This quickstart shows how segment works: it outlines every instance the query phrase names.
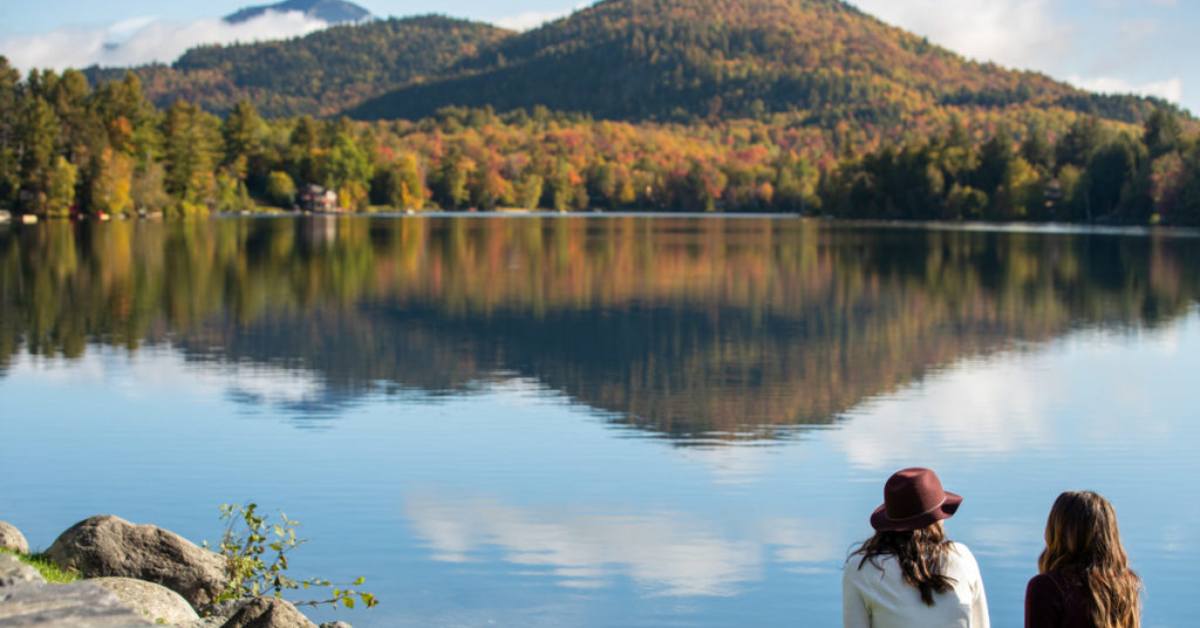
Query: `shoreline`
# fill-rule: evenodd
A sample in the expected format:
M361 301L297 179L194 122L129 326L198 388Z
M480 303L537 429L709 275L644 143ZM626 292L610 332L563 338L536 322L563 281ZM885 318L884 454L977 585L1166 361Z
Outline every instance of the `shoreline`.
M959 232L1036 234L1043 235L1089 235L1147 237L1200 238L1200 227L1165 225L1110 225L1090 223L1055 222L1015 222L859 219L772 212L697 212L645 211L599 211L561 212L550 210L533 210L520 212L439 210L390 211L374 212L214 212L209 215L177 219L165 219L154 216L117 217L115 221L127 221L165 223L204 220L382 219L407 220L461 218L484 220L524 220L535 219L598 220L631 218L656 219L723 220L730 221L747 220L796 221L845 227ZM0 222L0 229L10 227L36 227L41 224L64 222L111 222L83 217L49 217L30 224L23 224L19 221Z
M87 518L62 533L46 551L32 552L24 535L13 525L0 519L0 625L14 624L34 628L78 625L96 628L131 628L145 626L173 626L180 628L352 628L349 623L337 621L317 625L288 600L265 593L249 595L239 590L232 559L199 546L170 531L150 524L137 525L107 514Z

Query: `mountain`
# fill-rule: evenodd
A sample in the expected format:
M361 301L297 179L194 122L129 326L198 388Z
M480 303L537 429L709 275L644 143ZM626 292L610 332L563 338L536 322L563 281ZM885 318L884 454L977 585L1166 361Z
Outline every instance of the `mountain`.
M755 117L774 112L801 112L812 122L830 126L844 120L894 124L941 106L1001 108L1014 105L1055 106L1136 121L1151 108L1144 99L1095 96L1037 73L1009 70L990 63L975 63L917 36L887 24L839 0L607 0L534 30L504 39L474 56L466 57L442 80L409 85L353 108L352 115L366 119L423 117L446 105L491 106L500 111L544 105L551 109L589 113L600 118L682 120L698 117Z
M371 13L365 9L352 3L341 0L287 0L275 4L255 6L242 9L224 18L228 23L241 23L259 17L268 12L284 13L289 12L300 12L310 17L324 21L330 24L359 22L372 18Z
M170 66L156 65L135 68L149 97L161 107L181 98L188 99L215 113L227 112L241 99L250 99L265 115L334 115L367 99L401 86L443 76L447 69L512 34L495 26L437 16L426 16L400 19L375 20L364 23L332 27L297 39L225 46L208 46L192 49ZM126 70L91 68L85 71L93 84L122 77Z
M267 115L348 115L362 119L422 118L448 106L492 107L500 112L539 106L607 119L669 121L787 116L786 123L833 129L848 122L854 130L922 128L925 122L958 113L1015 116L1019 110L1090 113L1114 120L1138 123L1163 102L1142 97L1094 95L1041 74L972 61L877 19L840 0L606 0L521 35L486 24L435 16L370 21L338 26L294 40L194 48L173 64L136 68L151 98L161 106L183 97L219 114L229 111L238 100L249 99ZM94 82L122 77L123 71L92 68L87 73ZM293 0L275 7L317 10L330 3Z

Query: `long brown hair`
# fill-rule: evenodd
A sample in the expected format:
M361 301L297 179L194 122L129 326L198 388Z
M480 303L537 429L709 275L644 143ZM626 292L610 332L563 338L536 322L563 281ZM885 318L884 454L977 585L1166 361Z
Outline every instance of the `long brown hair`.
M858 569L862 569L868 562L882 570L877 558L884 556L894 557L902 572L904 581L918 589L922 600L928 606L934 606L934 593L946 593L952 589L954 580L942 573L951 544L946 537L941 521L930 526L916 531L878 531L852 555L862 557Z
M1086 589L1094 625L1098 628L1140 628L1141 580L1129 567L1128 558L1121 542L1115 510L1109 501L1095 492L1065 492L1058 497L1050 512L1045 533L1046 547L1039 559L1039 569L1042 574L1054 572L1073 579Z

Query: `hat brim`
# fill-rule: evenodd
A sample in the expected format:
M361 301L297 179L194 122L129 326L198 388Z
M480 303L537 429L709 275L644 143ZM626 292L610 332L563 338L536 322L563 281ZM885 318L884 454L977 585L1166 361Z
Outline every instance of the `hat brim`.
M903 519L892 519L887 516L885 505L880 505L873 513L870 519L871 526L878 531L912 531L924 528L951 517L956 513L963 500L960 495L946 491L944 500L942 504L928 511L915 516Z

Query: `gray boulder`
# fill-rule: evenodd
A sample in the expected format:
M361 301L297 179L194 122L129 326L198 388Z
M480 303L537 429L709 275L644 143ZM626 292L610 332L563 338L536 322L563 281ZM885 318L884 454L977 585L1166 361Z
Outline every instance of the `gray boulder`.
M17 557L10 554L0 553L0 588L15 586L25 584L41 584L46 582L41 574L34 568L20 561Z
M109 577L132 578L160 584L177 593L195 608L210 603L224 590L227 582L224 559L220 555L201 548L172 532L150 525L136 525L114 516L96 516L80 522L63 533L46 552L47 556L62 568L75 570L86 578Z
M316 624L311 621L306 617L289 602L271 597L259 597L247 601L241 605L235 613L223 624L222 628L317 628Z
M199 620L197 613L180 595L160 585L136 579L110 577L94 579L86 581L102 587L112 592L124 606L133 610L150 623L174 625L190 624Z
M0 626L38 628L84 627L91 628L129 628L153 626L140 618L137 614L121 605L120 601L110 591L91 583L79 582L65 585L25 584L0 588Z
M187 628L222 628L246 601L242 600L228 600L223 602L206 605L198 609L201 619L190 624L182 624Z
M337 621L333 622L328 622L320 624L320 628L352 628L352 625L346 622L342 621Z
M29 554L29 546L27 541L23 534L14 526L4 521L0 521L0 549L5 549L24 554Z

